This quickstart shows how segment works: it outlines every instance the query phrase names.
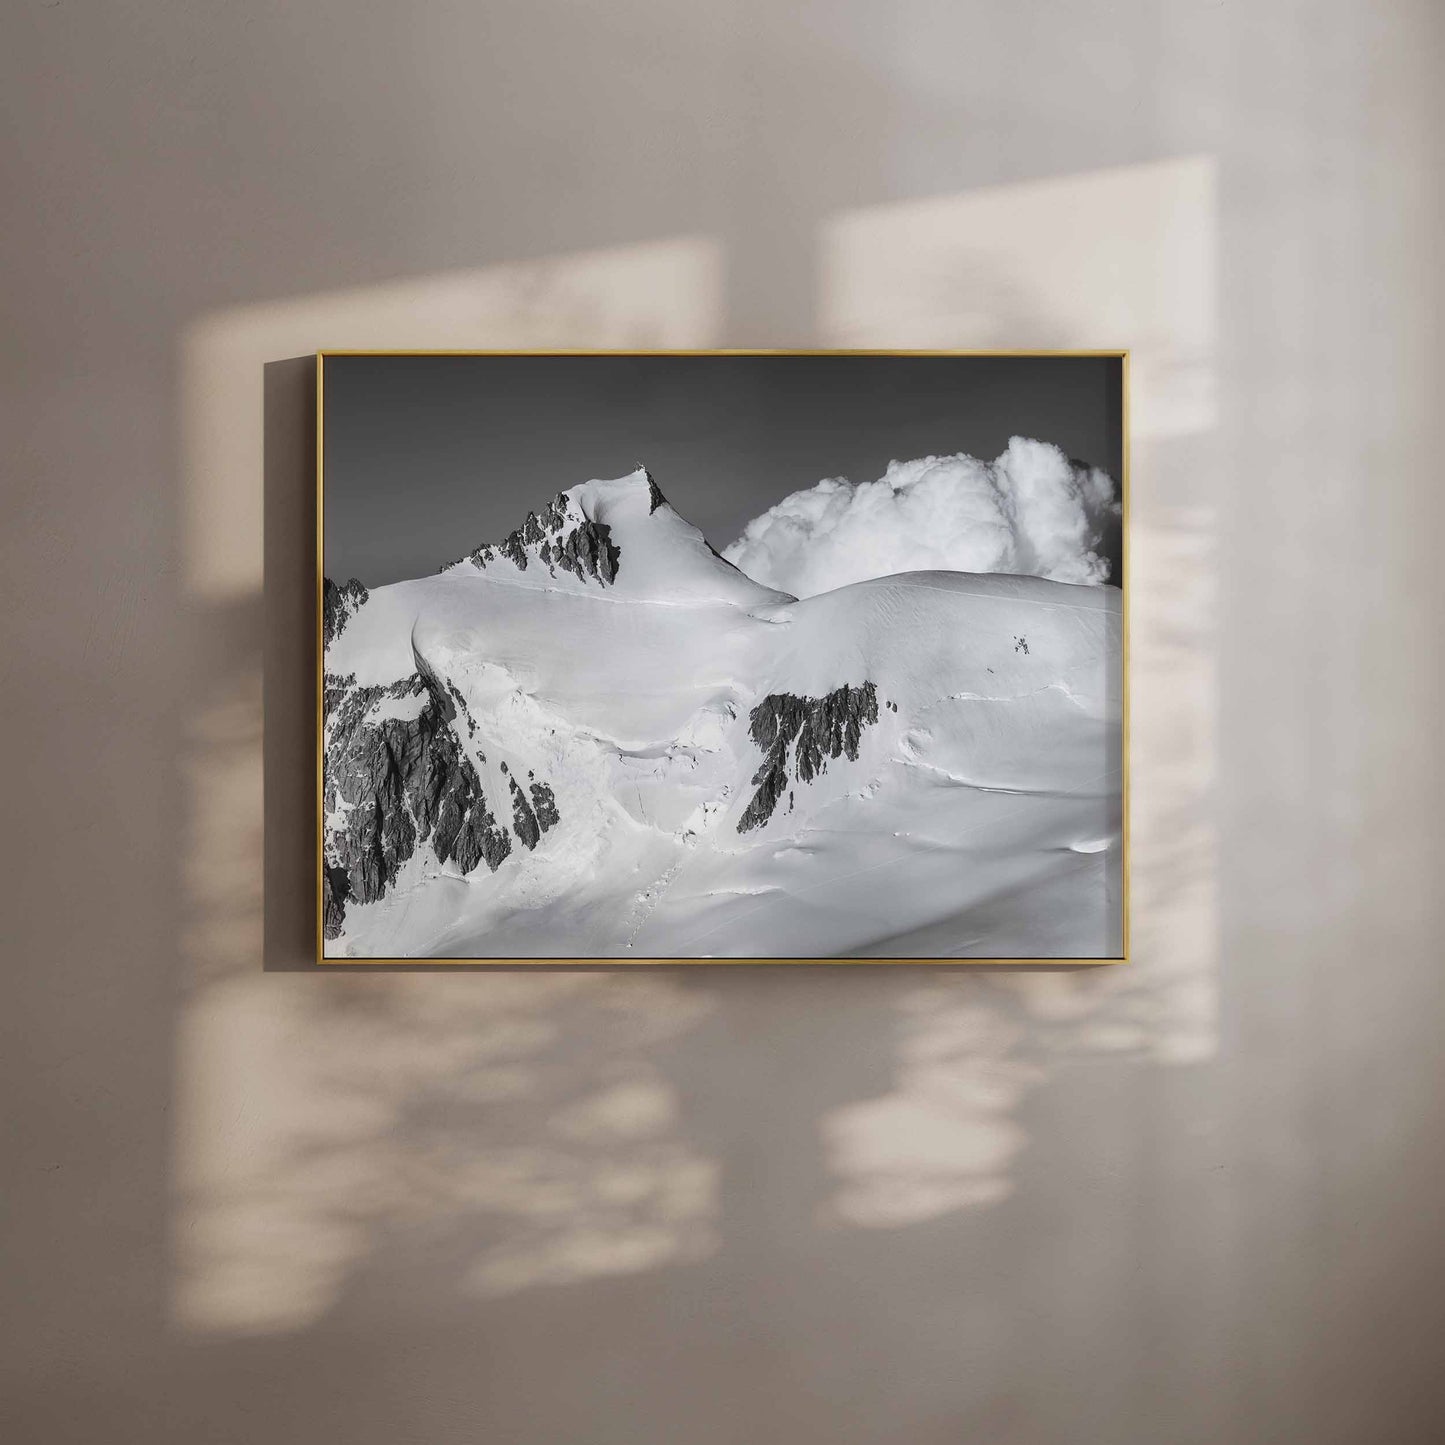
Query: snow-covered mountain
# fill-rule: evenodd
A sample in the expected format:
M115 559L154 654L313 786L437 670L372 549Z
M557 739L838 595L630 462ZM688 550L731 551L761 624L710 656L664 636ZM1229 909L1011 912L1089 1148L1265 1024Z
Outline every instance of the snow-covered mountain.
M324 926L327 957L1107 956L1120 951L1120 595L1117 589L1013 576L923 571L867 580L800 601L755 583L717 554L640 468L629 476L570 488L500 543L479 547L435 576L373 589L325 584Z

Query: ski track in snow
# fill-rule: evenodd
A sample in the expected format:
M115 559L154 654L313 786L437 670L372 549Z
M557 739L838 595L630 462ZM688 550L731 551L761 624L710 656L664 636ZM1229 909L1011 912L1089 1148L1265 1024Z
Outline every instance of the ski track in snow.
M1079 795L1087 784L1074 789L1062 790L1051 788L1029 788L998 784L988 784L964 777L938 765L925 762L920 759L893 759L901 766L917 768L943 776L953 786L982 793L999 794L1030 797L1058 797Z
M1040 687L1026 692L1007 694L988 694L970 691L962 691L951 693L920 710L920 715L954 701L972 701L1006 703L1023 701L1052 690L1062 692L1068 700L1081 707L1086 705L1086 700L1082 698L1062 679L1055 679Z

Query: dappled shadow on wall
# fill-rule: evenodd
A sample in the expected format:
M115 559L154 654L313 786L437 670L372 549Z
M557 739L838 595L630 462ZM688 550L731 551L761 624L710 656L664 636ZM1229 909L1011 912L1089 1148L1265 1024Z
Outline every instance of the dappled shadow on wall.
M1216 598L1215 520L1210 504L1215 395L1215 166L1209 158L1193 157L859 210L832 218L821 238L819 310L825 345L1054 348L1130 347L1132 426L1130 587L1132 962L1127 968L1068 972L976 971L939 976L900 989L893 1008L893 1086L881 1095L841 1105L821 1122L821 1145L836 1186L818 1216L832 1226L895 1227L1008 1197L1027 1138L1019 1113L1035 1093L1094 1061L1126 1058L1159 1065L1189 1064L1212 1056L1217 1042L1217 966L1214 826Z
M659 976L618 982L603 974L383 976L364 978L271 977L264 1000L246 980L216 985L189 1010L181 1063L186 1078L220 1084L224 1097L191 1099L179 1141L183 1218L175 1302L177 1317L189 1327L246 1332L306 1325L339 1301L348 1288L382 1291L398 1313L415 1313L436 1290L474 1297L508 1294L529 1286L565 1284L703 1257L717 1242L717 1166L691 1145L659 1059L684 1040L706 1005Z

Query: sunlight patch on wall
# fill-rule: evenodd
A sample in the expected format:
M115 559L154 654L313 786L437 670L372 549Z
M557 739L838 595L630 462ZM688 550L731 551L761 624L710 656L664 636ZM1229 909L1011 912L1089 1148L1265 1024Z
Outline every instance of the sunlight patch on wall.
M247 306L203 317L187 330L182 346L183 463L186 480L184 524L187 587L200 596L221 599L259 589L262 581L262 368L268 362L328 349L684 348L714 345L721 307L722 269L719 247L711 240L693 235L540 260L508 263Z
M831 346L1131 349L1135 437L1202 432L1213 426L1216 411L1217 237L1216 165L1212 158L1198 155L848 211L829 220L821 235L819 311L823 344Z
M839 1108L823 1120L822 1137L829 1170L840 1183L822 1211L822 1221L866 1227L895 1227L912 1224L961 1208L995 1203L1009 1195L1011 1166L1026 1144L1026 1133L1013 1117L1024 1096L1045 1077L1041 1068L1017 1056L1023 1029L1000 1010L958 997L946 986L913 990L900 1001L904 1024L897 1045L896 1084L888 1095Z

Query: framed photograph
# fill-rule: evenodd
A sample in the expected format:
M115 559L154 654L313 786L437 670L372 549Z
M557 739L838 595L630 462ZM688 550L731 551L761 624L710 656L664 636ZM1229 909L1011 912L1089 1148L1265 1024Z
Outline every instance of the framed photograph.
M1127 959L1127 353L735 352L321 353L318 357L318 956L322 961L699 962L1117 962Z

